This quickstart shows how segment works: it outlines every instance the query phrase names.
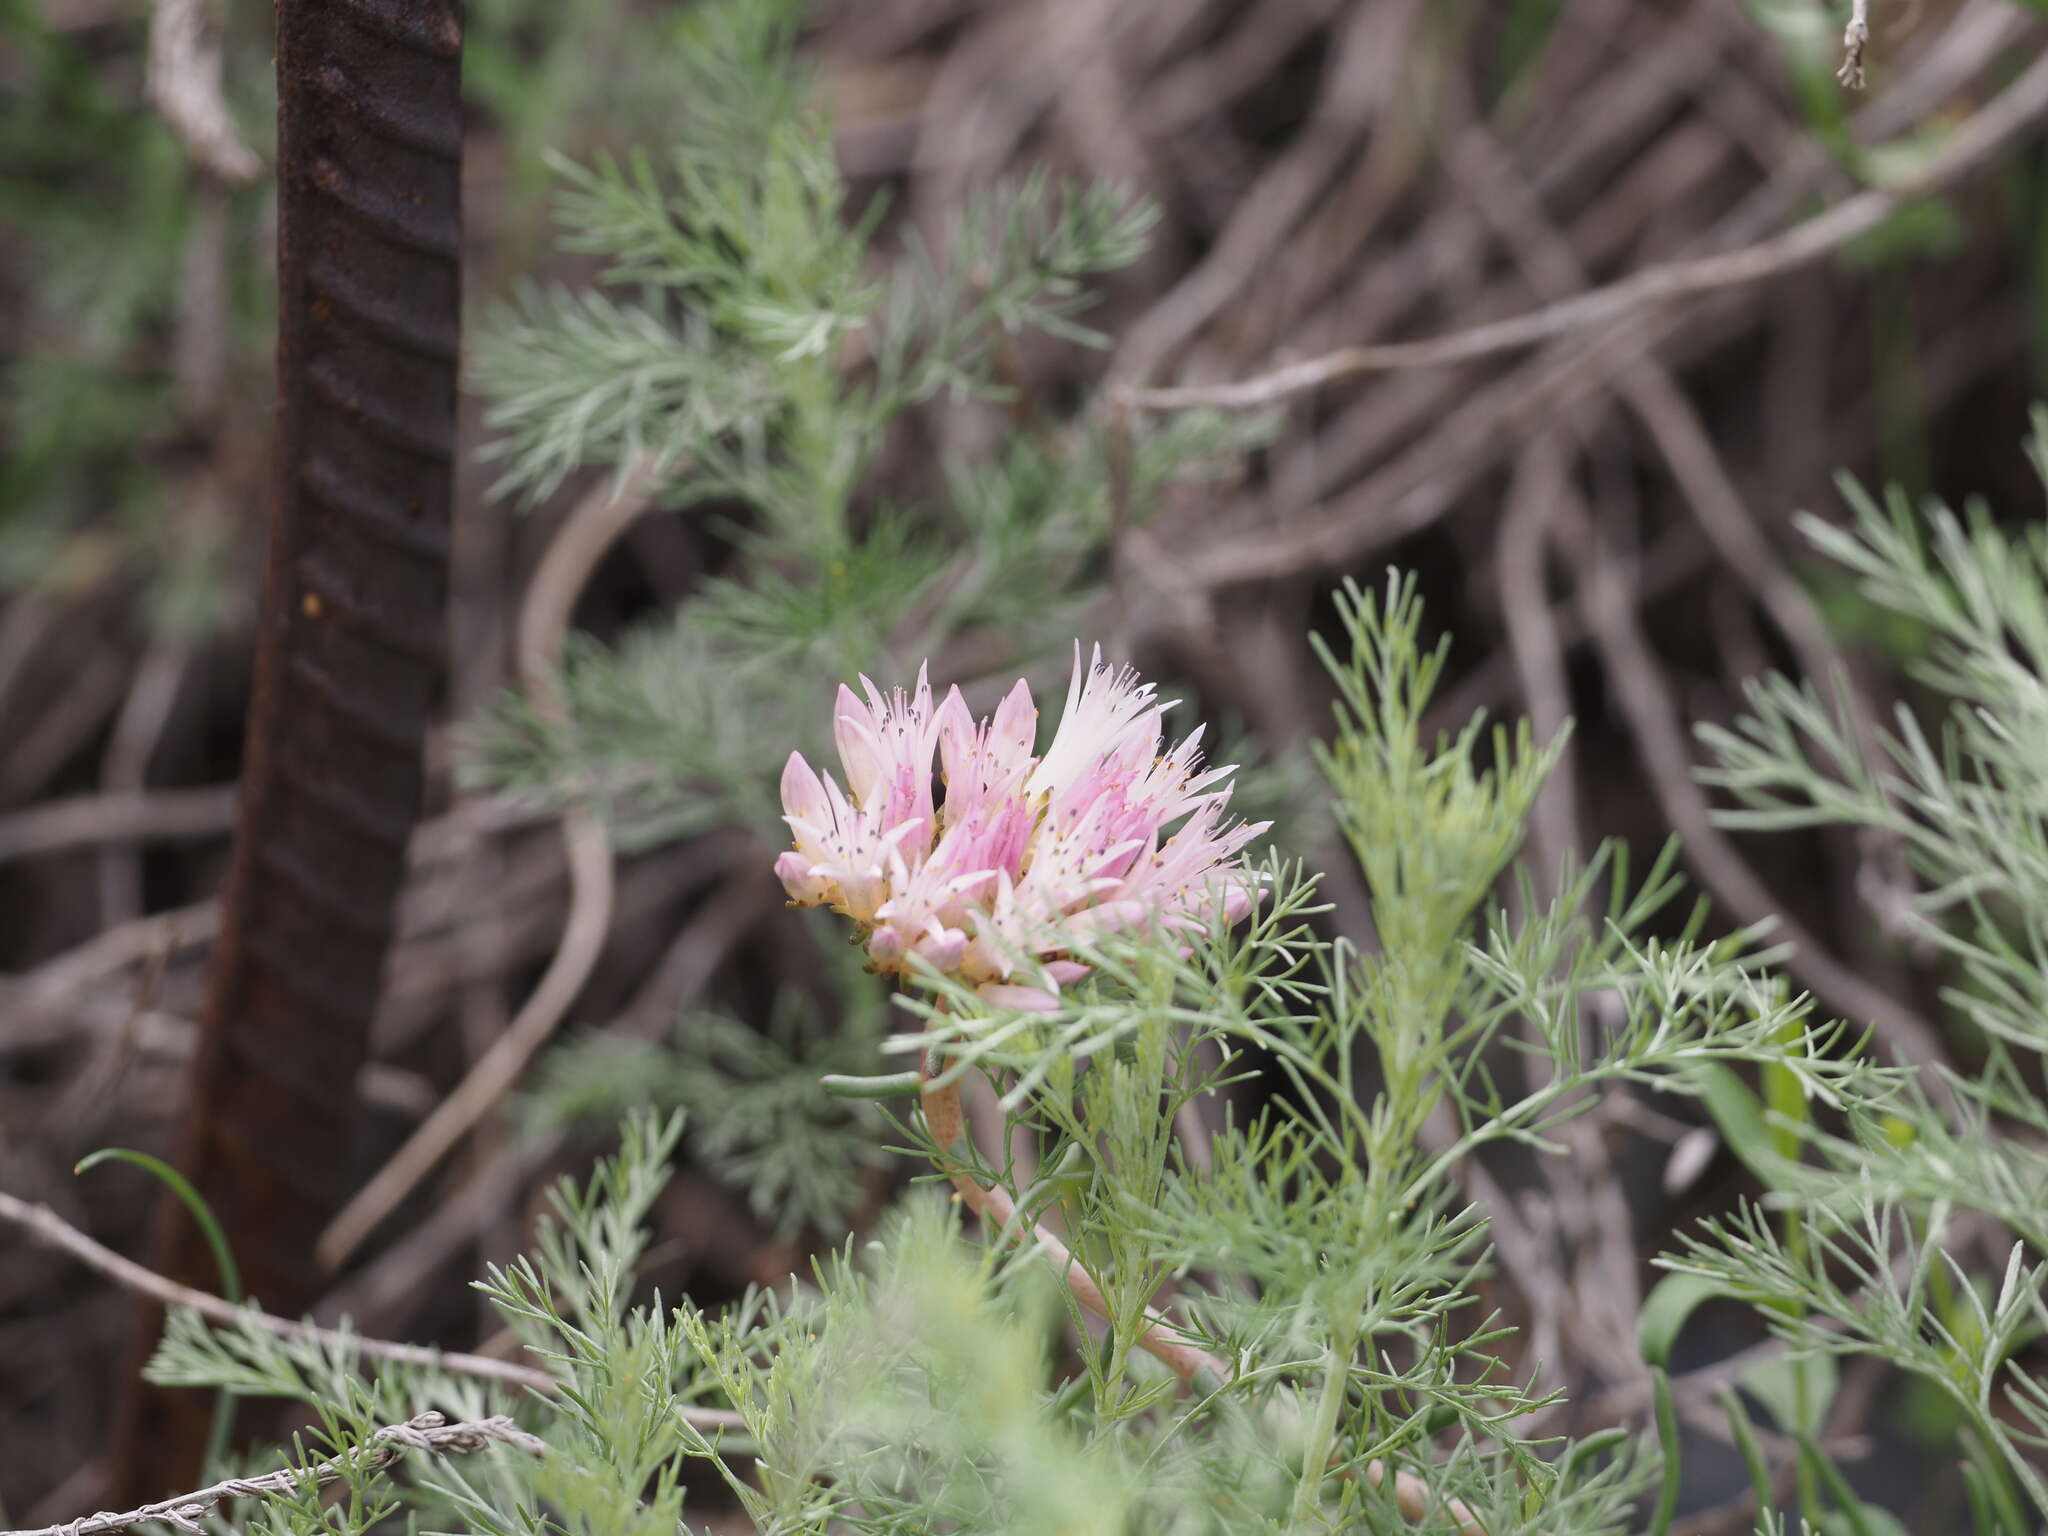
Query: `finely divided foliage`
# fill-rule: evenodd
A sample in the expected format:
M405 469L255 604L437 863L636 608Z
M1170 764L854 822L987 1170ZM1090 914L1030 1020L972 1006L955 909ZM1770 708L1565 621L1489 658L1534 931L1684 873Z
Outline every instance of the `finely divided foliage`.
M1486 1230L1459 1177L1488 1144L1541 1139L1603 1080L1697 1093L1770 1181L1786 1222L1760 1207L1687 1241L1669 1267L1757 1307L1792 1348L1790 1370L1745 1382L1796 1443L1820 1504L1880 1532L1814 1434L1837 1377L1823 1358L1872 1351L1926 1377L1953 1402L1981 1530L2022 1529L2048 1502L2027 1452L2048 1438L2048 1398L2008 1360L2042 1325L2041 1159L1997 1127L2044 1120L2010 1055L2027 1033L2023 997L1988 1039L1995 1070L1955 1082L1968 1124L1950 1126L1909 1083L1864 1061L1731 944L1651 932L1677 890L1667 857L1634 883L1611 850L1543 896L1520 876L1516 909L1488 907L1550 756L1513 732L1471 730L1429 746L1418 726L1444 653L1425 650L1410 588L1343 600L1347 646L1329 657L1345 704L1322 764L1381 928L1369 953L1316 931L1312 880L1276 859L1242 923L1070 932L1062 949L1086 969L1027 1012L936 969L906 1002L928 1027L906 1041L943 1074L984 1071L1004 1090L1006 1146L1036 1153L972 1172L1016 1188L1019 1222L1054 1218L1103 1292L1105 1319L1070 1332L1074 1306L1031 1245L972 1243L950 1209L915 1194L860 1248L718 1314L635 1295L631 1277L680 1124L640 1116L586 1189L564 1186L535 1256L491 1275L483 1288L562 1388L522 1404L430 1371L360 1373L349 1349L174 1319L154 1371L163 1380L299 1397L321 1417L298 1461L311 1463L429 1405L471 1418L512 1407L549 1452L361 1475L341 1503L284 1500L260 1512L279 1531L361 1530L402 1500L428 1525L498 1532L672 1530L689 1521L682 1483L691 1460L708 1462L762 1531L1233 1531L1270 1528L1582 1533L1639 1530L1646 1470L1629 1437L1529 1438L1548 1384L1512 1379L1494 1357L1502 1326L1477 1308ZM2048 595L2048 561L1937 516L1931 555L1868 507L1853 546L1878 595L1934 625L1933 676L2010 678L1998 723L1959 705L1945 791L1910 773L1942 760L1895 741L1896 771L1852 803L1786 745L1831 728L1808 694L1769 684L1744 735L1717 738L1731 783L1782 818L1808 806L1967 805L2000 793L2001 742L2038 724L2039 675L1999 661ZM1198 1173L1172 1135L1182 1105L1259 1069L1277 1089L1263 1112L1217 1137ZM1967 925L1937 883L1927 905L1942 942L1988 946L2048 909L2048 891L2014 886L2008 908L1966 895ZM1227 1365L1186 1392L1137 1346L1149 1306L1164 1301L1183 1336ZM1943 1249L1971 1210L2019 1235L1993 1295ZM1726 1068L1759 1061L1828 1115L1765 1115ZM739 1410L744 1430L706 1435L684 1413L707 1402ZM1504 1083L1488 1043L1512 1039L1524 1065ZM1955 812L1950 839L1985 835L1981 821ZM1755 1446L1747 1411L1728 1398L1737 1438Z
M1596 1532L1635 1529L1640 1462L1624 1446L1527 1440L1517 1425L1545 1401L1543 1384L1512 1381L1492 1356L1501 1328L1475 1308L1485 1231L1457 1185L1459 1166L1489 1142L1536 1139L1603 1078L1687 1090L1690 1070L1728 1060L1773 1058L1830 1102L1856 1092L1866 1070L1840 1054L1783 1050L1800 1014L1721 946L1645 936L1675 887L1663 862L1637 886L1611 860L1570 874L1553 900L1478 921L1547 762L1525 739L1473 730L1428 748L1418 726L1443 654L1420 651L1420 612L1407 585L1346 597L1348 652L1331 658L1347 703L1324 765L1383 927L1371 954L1316 933L1310 880L1278 860L1264 869L1268 892L1242 924L1073 934L1066 950L1087 967L1039 1011L1016 1012L952 975L931 972L919 1045L951 1070L983 1069L1007 1089L1009 1146L1034 1145L1036 1165L976 1169L1017 1186L1020 1220L1056 1218L1105 1294L1106 1326L1069 1335L1055 1277L1029 1248L972 1244L949 1210L917 1196L864 1247L719 1316L631 1294L641 1230L680 1127L642 1118L586 1190L563 1189L537 1255L491 1275L484 1289L563 1389L517 1410L551 1448L545 1460L423 1466L402 1492L374 1478L363 1507L404 1496L473 1530L677 1528L688 1461L709 1460L763 1531L1379 1529ZM168 1337L158 1373L348 1404L330 1438L433 1404L470 1414L502 1408L478 1389L420 1374L356 1385L349 1360L254 1333L209 1336L187 1318ZM1218 1137L1206 1176L1188 1167L1171 1130L1180 1106L1258 1061L1281 1088L1264 1113ZM1166 1297L1184 1335L1227 1363L1227 1376L1185 1392L1135 1345L1147 1305ZM1512 1088L1494 1081L1481 1048L1512 1029L1534 1048ZM738 1409L745 1433L706 1439L681 1411L709 1400ZM1448 1137L1426 1131L1439 1107L1451 1111Z
M1807 532L1824 552L1858 575L1872 604L1906 622L1919 644L1918 676L1945 705L1933 726L1901 704L1875 764L1861 759L1853 722L1814 685L1775 677L1755 684L1741 729L1703 732L1719 763L1711 776L1744 804L1729 822L1774 830L1833 823L1886 830L1905 843L1921 885L1912 915L1915 933L1955 958L1948 998L1982 1063L1969 1074L1938 1065L1933 1084L1910 1078L1894 1096L1859 1095L1837 1128L1794 1127L1825 1169L1783 1168L1778 1179L1801 1212L1800 1228L1775 1232L1763 1212L1750 1209L1688 1241L1669 1267L1773 1308L1768 1315L1797 1356L1871 1355L1909 1370L1940 1394L1967 1450L1966 1481L1978 1529L2035 1529L2048 1513L2040 1456L2048 1447L2048 1382L2015 1363L2016 1350L2048 1331L2048 1159L2041 1153L2048 1117L2038 1086L2048 1042L2048 533L2037 520L2016 535L1999 531L1981 508L1966 517L1892 496L1885 506L1845 483L1855 520L1845 529L1808 520ZM2048 484L2048 412L2037 412L2030 454ZM1989 1277L1972 1263L1973 1250L1993 1262Z
M513 487L543 492L580 467L656 459L675 503L747 508L734 566L666 630L570 658L570 725L504 707L478 741L479 773L534 788L599 785L640 835L734 820L796 841L776 867L792 896L852 920L861 951L813 917L832 988L759 1025L684 1020L675 1048L567 1047L539 1098L557 1113L643 1104L587 1185L563 1184L534 1251L480 1285L557 1390L512 1400L501 1386L362 1359L346 1343L171 1318L155 1377L301 1400L317 1420L291 1461L319 1464L430 1407L466 1420L511 1413L547 1450L346 1470L342 1497L273 1499L230 1516L272 1532L362 1532L401 1508L422 1528L526 1536L708 1529L714 1499L767 1532L1390 1532L1570 1536L1669 1528L1681 1447L1663 1369L1684 1310L1708 1290L1754 1305L1788 1349L1745 1384L1795 1458L1808 1528L1880 1535L1819 1434L1840 1354L1886 1355L1945 1394L1981 1532L2029 1529L2048 1509L2030 1454L2048 1446L2048 1392L2010 1360L2044 1326L2048 1115L2034 1091L2048 1008L2048 538L1860 503L1856 529L1815 535L1927 638L1927 683L1957 701L1940 743L1902 712L1882 765L1861 762L1855 731L1810 688L1761 683L1742 731L1712 735L1722 781L1758 826L1832 821L1889 828L1919 860L1924 933L1957 956L1956 1013L1977 1028L1987 1065L1937 1096L1808 1016L1748 937L1706 938L1666 852L1640 872L1613 846L1540 886L1517 849L1558 745L1482 721L1432 742L1421 725L1443 668L1409 581L1344 591L1326 660L1341 702L1318 768L1371 909L1372 943L1334 935L1313 876L1226 818L1224 779L1162 736L1159 701L1127 672L1077 656L1065 708L1041 755L1031 689L983 684L1060 665L1118 517L1142 518L1172 473L1238 440L1188 417L1115 446L1093 416L946 464L934 509L863 504L862 477L905 407L942 389L986 391L1000 338L1027 326L1079 341L1080 279L1135 257L1146 215L1111 194L1027 183L965 211L942 245L877 265L870 224L846 225L826 139L790 66L790 9L753 0L694 7L693 131L674 159L567 168L571 240L607 263L605 291L532 296L481 357ZM1542 1363L1505 1363L1506 1323L1487 1309L1487 1190L1604 1091L1696 1097L1768 1190L1763 1204L1682 1240L1643 1323L1663 1451L1637 1426L1565 1437ZM922 1188L805 1276L715 1312L635 1285L650 1215L684 1131L791 1228L839 1229L878 1150L889 1092L937 1094L982 1076L1002 1117L957 1140L907 1110L896 1139L1012 1206L978 1231ZM1984 1288L1953 1253L1999 1228L2001 1283ZM1184 1382L1149 1350L1158 1328L1217 1364ZM964 689L882 692L928 655ZM1198 1143L1176 1133L1194 1105L1223 1123ZM1760 1439L1732 1394L1729 1433L1748 1452ZM809 766L836 744L844 785ZM857 1080L897 1057L917 1071Z
M813 754L830 739L813 699L819 678L908 675L920 658L972 647L990 674L1058 667L1102 583L1112 529L1144 522L1171 483L1222 468L1271 424L1198 412L1110 431L1096 414L1014 435L990 456L939 453L930 505L898 506L863 496L863 481L908 410L941 394L1024 403L996 378L996 357L1032 331L1088 346L1086 280L1136 261L1155 212L1115 187L1058 185L1040 175L968 199L934 248L911 236L894 253L876 249L875 213L850 224L816 92L792 52L797 4L763 1L694 6L684 20L675 91L693 110L673 156L561 166L569 191L558 212L569 243L600 261L601 287L534 291L486 327L476 348L475 381L490 399L504 490L538 498L579 470L654 466L662 504L726 517L738 560L660 631L633 636L619 653L573 648L563 670L575 724L553 721L510 699L476 737L479 771L540 786L595 785L612 793L627 838L773 815L774 771L794 746Z

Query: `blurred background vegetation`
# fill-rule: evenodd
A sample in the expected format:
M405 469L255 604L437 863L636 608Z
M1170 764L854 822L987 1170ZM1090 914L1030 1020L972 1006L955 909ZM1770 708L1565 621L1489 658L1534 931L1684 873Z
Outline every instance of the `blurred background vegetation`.
M520 594L575 504L645 444L549 441L520 402L573 366L536 341L625 260L619 242L587 239L600 204L692 131L691 7L616 0L473 0L468 10L467 273L476 399L458 514L448 718L364 1096L373 1168L502 1029L556 947L570 896L564 855L536 786L571 773L617 773L623 867L604 953L519 1116L487 1126L336 1290L368 1332L462 1339L476 1318L455 1280L514 1250L538 1189L635 1100L691 1106L698 1136L662 1210L661 1285L713 1300L870 1221L888 1185L873 1121L781 1090L793 1065L842 1070L891 1024L884 999L778 907L772 802L773 720L828 694L832 656L905 674L940 637L955 677L1061 672L1068 640L1101 638L1238 741L1278 841L1327 865L1342 927L1368 929L1297 768L1330 713L1307 643L1342 576L1416 571L1432 625L1456 637L1435 726L1487 711L1578 727L1532 832L1542 861L1617 835L1647 853L1677 829L1726 926L1781 912L1815 941L1798 977L1835 1013L1940 1018L1941 964L1903 937L1896 849L1842 832L1734 839L1708 832L1680 720L1728 721L1751 675L1843 671L1870 706L1912 701L1924 632L1875 608L1789 532L1796 511L1839 515L1835 472L2038 520L2041 487L2017 449L2048 366L2048 162L2040 130L1821 261L1479 362L1337 382L1254 418L1119 415L1116 385L1240 379L1350 344L1428 337L1526 311L1654 264L1740 247L1929 160L2048 45L2048 6L2004 0L1879 0L1864 93L1837 84L1843 8L1809 0L856 0L819 5L797 35L806 99L844 200L839 278L983 324L969 377L930 377L883 407L846 389L838 335L803 352L766 324L738 339L775 364L762 398L815 411L814 434L864 433L859 485L830 489L848 555L763 540L825 497L832 465L696 464L607 556L574 606L571 740L508 703ZM124 0L0 0L0 913L0 1186L65 1206L109 1243L140 1246L149 1192L112 1176L72 1183L70 1163L108 1140L162 1149L175 1114L231 821L269 475L274 206L266 177L236 185L196 162L149 103L150 7ZM92 1507L59 1482L90 1472L121 1361L125 1304L46 1258L8 1255L0 1278L0 1501L12 1515ZM1687 1125L1619 1127L1614 1165L1653 1233L1728 1204L1749 1176L1730 1158L1666 1179ZM259 158L271 151L270 7L228 0L207 11L233 122ZM971 253L973 201L1005 198L1055 323L1002 310L1005 239ZM1889 1469L1894 1508L1942 1507L1908 1456ZM1103 188L1098 218L1032 174ZM612 274L611 304L645 303L645 274ZM1968 1063L1968 1029L1940 1023L1940 1047ZM1628 601L1601 601L1594 551Z

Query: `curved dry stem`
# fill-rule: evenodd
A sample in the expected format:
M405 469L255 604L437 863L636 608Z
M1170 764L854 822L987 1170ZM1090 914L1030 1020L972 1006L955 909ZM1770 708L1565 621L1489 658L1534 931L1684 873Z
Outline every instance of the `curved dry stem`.
M328 1270L338 1269L429 1173L499 1103L567 1015L596 964L609 929L615 898L615 873L609 831L597 810L579 800L563 811L563 832L571 881L569 916L561 941L543 977L501 1036L477 1059L461 1082L331 1222L318 1243L318 1258ZM663 478L651 455L629 465L617 482L602 483L573 509L537 569L519 618L517 646L520 669L539 712L553 722L567 722L569 707L556 672L575 601L605 555L647 509Z

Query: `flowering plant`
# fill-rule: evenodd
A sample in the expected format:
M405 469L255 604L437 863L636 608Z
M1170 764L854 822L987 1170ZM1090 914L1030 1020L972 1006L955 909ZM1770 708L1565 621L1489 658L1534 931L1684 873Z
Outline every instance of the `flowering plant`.
M1059 984L1077 979L1087 968L1064 953L1073 939L1115 932L1167 933L1206 926L1217 911L1232 925L1250 910L1259 880L1238 855L1268 825L1228 819L1231 766L1203 767L1200 727L1162 753L1164 704L1131 669L1106 665L1097 646L1085 667L1077 644L1065 710L1044 755L1034 756L1037 710L1027 683L1019 679L990 718L974 720L957 686L936 707L924 667L913 692L883 692L862 675L863 698L841 685L833 725L847 789L793 751L783 771L780 794L796 846L776 859L776 870L796 906L828 906L868 929L867 950L874 969L908 974L920 965L960 976L999 1005L1050 1009ZM1050 988L1014 984L1011 977L1029 956ZM944 794L932 788L935 753Z

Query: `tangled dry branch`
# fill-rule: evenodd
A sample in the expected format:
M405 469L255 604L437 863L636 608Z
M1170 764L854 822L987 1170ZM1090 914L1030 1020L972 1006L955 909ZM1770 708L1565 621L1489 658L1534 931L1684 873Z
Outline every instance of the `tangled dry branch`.
M264 1498L323 1487L353 1473L367 1473L388 1466L410 1449L437 1455L469 1455L501 1443L536 1457L545 1455L545 1442L515 1426L506 1416L450 1424L440 1412L426 1411L405 1422L380 1428L366 1445L305 1468L285 1468L255 1477L226 1479L198 1490L119 1513L103 1512L60 1524L1 1536L102 1536L147 1523L158 1523L200 1536L208 1529L200 1520L224 1499Z
M1420 341L1347 347L1235 383L1164 388L1122 387L1117 398L1127 406L1154 410L1184 408L1261 409L1335 382L1368 374L1433 367L1474 360L1613 323L1653 305L1766 280L1842 249L1910 202L1943 189L1998 154L2048 111L2048 55L2041 57L1999 97L1956 130L1940 152L1917 171L1881 187L1870 188L1777 235L1731 251L1645 268L1622 280L1513 317Z

